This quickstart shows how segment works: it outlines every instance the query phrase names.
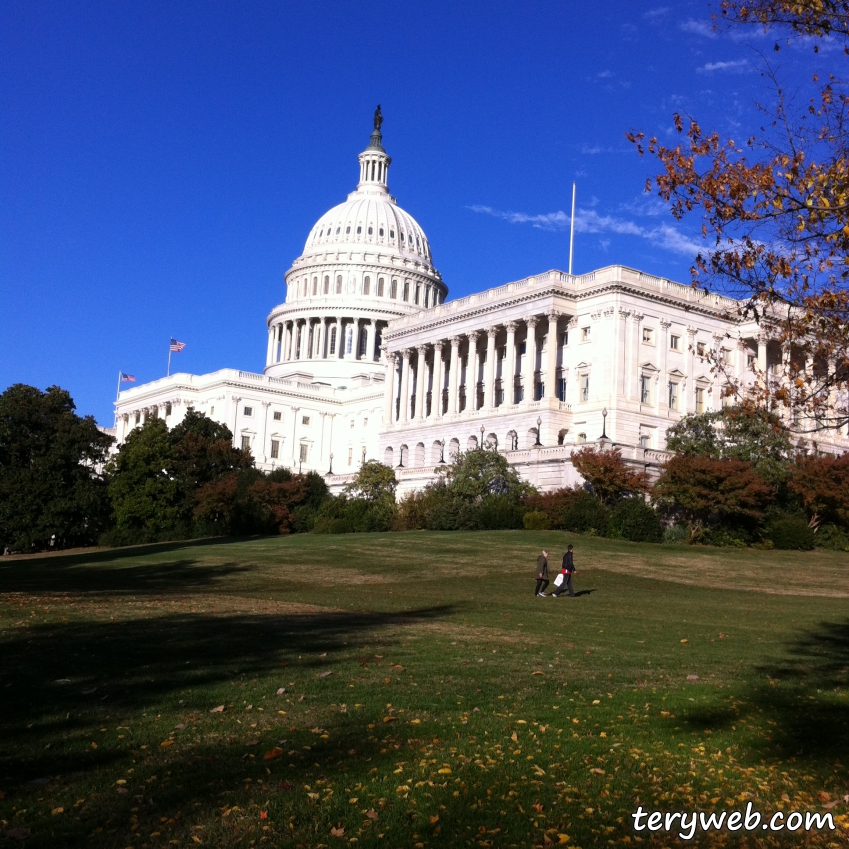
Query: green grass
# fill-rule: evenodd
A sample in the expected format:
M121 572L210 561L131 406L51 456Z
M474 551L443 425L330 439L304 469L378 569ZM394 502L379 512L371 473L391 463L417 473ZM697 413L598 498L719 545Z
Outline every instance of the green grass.
M633 831L630 815L637 805L664 810L741 810L749 799L764 812L830 808L842 830L848 790L849 555L818 551L807 554L639 545L545 532L385 534L199 542L0 561L0 844L32 847L317 846L393 847L532 846L562 842L581 847L652 843ZM576 599L533 597L535 556L546 545L556 562L569 540L576 544ZM746 845L798 845L799 835L754 833ZM842 846L846 836L826 832L808 835L809 844ZM718 835L698 835L691 845L717 845ZM676 842L661 833L653 846Z

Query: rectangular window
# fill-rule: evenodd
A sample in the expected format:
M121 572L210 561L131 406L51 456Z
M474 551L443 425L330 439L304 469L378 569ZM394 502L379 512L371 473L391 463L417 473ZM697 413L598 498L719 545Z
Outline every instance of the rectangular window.
M726 408L733 405L733 397L729 394L727 394L723 391L721 403L722 408Z
M310 424L310 416L308 416L304 415L303 417L302 415L302 425L307 426L311 425Z
M241 438L241 451L250 451L250 436L244 435Z
M335 355L336 351L337 327L333 327L331 331L330 344L330 348L329 355Z
M364 418L363 421L363 427L367 427L368 425L368 418Z
M300 451L299 458L301 462L306 462L308 458L309 445L304 443L300 444Z
M651 377L643 375L641 378L641 404L651 404Z
M670 410L678 410L678 383L670 381L668 385L669 390L668 399L668 404Z
M561 344L563 348L564 347L568 346L569 336L568 331L567 331L562 334L562 340Z
M581 336L582 342L590 342L591 327L583 327L581 331Z
M167 417L171 415L172 413L172 404L170 403L166 403L165 408L165 416Z
M588 401L589 395L589 375L582 375L580 379L581 383L581 401L584 402Z
M642 342L645 344L654 344L654 330L650 328L643 328L642 333Z
M279 440L273 439L271 441L271 450L270 454L272 459L279 459Z
M585 444L587 441L587 437L586 433L581 432L583 433L578 433L577 438L577 443L580 444Z
M752 371L755 367L757 358L756 355L750 353L747 356L747 367Z
M701 387L696 387L696 413L701 414L705 412L705 389Z
M698 356L703 357L706 355L707 349L705 342L697 342L696 348Z
M728 365L732 364L733 360L733 351L730 349L725 349L725 347L722 351L722 359L725 364Z
M680 350L680 336L676 335L670 335L670 349L676 351Z
M558 382L558 398L561 402L565 402L566 392L566 379L560 378Z
M345 353L348 354L352 353L353 345L353 328L349 327L346 332L345 347Z
M367 334L364 330L360 335L358 349L359 349L358 353L359 357L363 358L366 356Z
M523 357L526 353L526 342L522 342L519 347L519 355Z
M248 417L252 417L253 413L253 408L249 406L245 406L243 410L245 416Z
M648 434L642 433L639 436L639 444L641 448L646 449L650 447L650 438Z
M282 419L282 413L283 412L277 411L273 413L273 420L277 421L281 421Z
M348 452L348 465L351 466L352 464L353 449L349 447Z

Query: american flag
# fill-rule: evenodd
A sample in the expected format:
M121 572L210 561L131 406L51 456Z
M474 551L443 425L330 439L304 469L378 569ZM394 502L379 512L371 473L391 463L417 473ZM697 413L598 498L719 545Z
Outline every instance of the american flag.
M120 382L136 382L136 376L132 375L121 372L120 375Z
M186 347L186 343L171 338L169 350L172 352L180 352Z

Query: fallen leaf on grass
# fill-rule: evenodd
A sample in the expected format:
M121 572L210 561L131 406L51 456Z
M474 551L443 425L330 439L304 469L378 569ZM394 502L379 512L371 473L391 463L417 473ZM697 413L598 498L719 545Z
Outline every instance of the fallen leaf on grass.
M605 770L598 768L593 768L589 771L594 774L603 775L605 774Z
M691 674L687 676L687 681L692 682L694 682L699 680L699 676L695 674Z
M446 767L447 768L442 768L438 770L438 774L444 775L448 775L452 774L452 770L451 769Z
M345 828L340 826L331 828L331 835L335 837L340 838L344 837L345 833Z
M179 723L179 724L175 726L175 730L184 730L188 727L186 723Z
M274 747L266 752L263 757L264 760L273 760L282 757L283 753L282 748L278 747Z
M326 678L333 674L333 672L331 671L325 671L327 672L320 673L317 677L320 679Z
M197 845L203 845L201 839L196 835L192 835L191 840Z
M53 809L52 808L51 814L56 815L64 813L64 807L57 807Z
M267 812L263 811L261 811L260 814L260 820L266 820L268 815L267 816Z
M282 687L278 689L276 694L279 696L284 694L285 693L285 689L286 688Z
M224 705L220 705L210 710L210 713L220 713L224 712Z
M366 812L365 816L370 820L375 821L379 818L377 812L371 809Z
M684 644L688 643L688 639L682 639L679 641L683 644Z
M165 748L170 746L173 745L173 740L166 740L160 743L160 748Z

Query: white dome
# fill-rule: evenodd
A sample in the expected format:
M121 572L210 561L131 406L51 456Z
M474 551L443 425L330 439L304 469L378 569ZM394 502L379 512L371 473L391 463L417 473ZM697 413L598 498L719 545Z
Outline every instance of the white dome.
M388 194L359 189L349 195L348 199L330 210L321 217L309 233L304 249L304 255L329 248L344 251L361 251L367 246L386 254L394 254L401 258L417 261L427 268L433 268L429 243L422 229L412 216L398 206L395 200Z

